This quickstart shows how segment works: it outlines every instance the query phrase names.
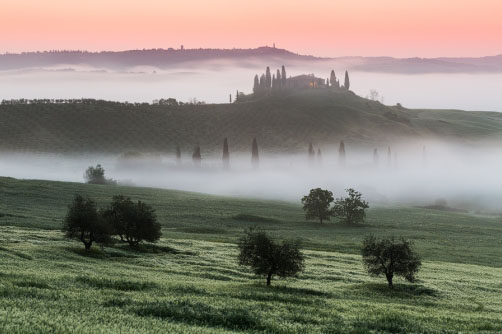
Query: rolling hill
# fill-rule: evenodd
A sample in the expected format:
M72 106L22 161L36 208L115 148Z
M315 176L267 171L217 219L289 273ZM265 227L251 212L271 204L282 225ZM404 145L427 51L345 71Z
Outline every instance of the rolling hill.
M357 146L385 145L398 141L429 138L466 142L474 142L502 138L502 113L430 110L412 110L399 107L390 107L360 97L342 89L313 89L276 94L260 98L243 98L240 103L172 106L143 104L130 104L102 101L92 101L78 103L0 104L0 149L8 151L122 153L132 151L155 152L173 152L177 143L185 151L190 151L199 143L204 152L219 152L223 138L228 137L232 151L249 151L252 138L257 137L261 148L269 152L303 152L310 141L320 146L335 147L340 139Z
M502 329L501 315L502 271L500 240L502 233L499 219L456 213L404 207L371 208L366 225L354 227L333 222L321 224L305 220L300 205L282 202L249 200L156 189L106 186L0 178L0 302L0 332L11 333L242 333L355 333L400 333L500 333ZM164 237L157 243L132 249L121 244L94 247L87 253L79 241L65 239L60 229L67 205L75 193L87 194L104 206L113 195L121 193L147 202L156 208ZM236 242L245 227L256 225L280 239L302 237L306 259L306 270L295 278L274 280L269 288L247 268L238 265ZM369 277L364 270L359 253L362 239L367 235L402 235L415 241L417 252L422 256L423 266L414 285L397 278L393 290L387 287L384 278Z

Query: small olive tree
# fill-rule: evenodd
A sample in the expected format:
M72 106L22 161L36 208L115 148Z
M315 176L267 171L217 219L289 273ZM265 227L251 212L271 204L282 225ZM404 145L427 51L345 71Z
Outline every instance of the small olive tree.
M330 207L331 203L334 201L333 194L331 191L321 189L320 187L315 189L311 189L309 195L303 197L301 201L306 215L306 219L319 219L320 223L322 224L324 220L330 220L330 217L332 214Z
M137 246L141 241L156 242L161 236L161 225L157 222L155 210L145 203L140 201L135 203L128 197L121 195L113 196L112 202L108 208L103 211L103 216L113 229L113 233L119 236L122 241L129 243L130 246Z
M89 250L94 242L105 243L109 241L112 233L112 228L102 218L98 212L96 203L92 199L77 194L68 208L68 211L64 220L62 229L66 237L71 238L75 238L81 241L84 245L86 250Z
M397 239L393 237L378 240L373 236L369 236L364 240L362 250L363 263L368 273L375 276L385 275L389 287L393 289L393 279L394 275L401 276L411 283L415 282L417 273L421 265L421 261L419 257L414 251L412 242L404 239Z
M265 276L267 286L270 286L272 277L276 275L280 277L288 277L295 276L304 270L304 256L300 249L299 242L289 242L285 241L280 244L275 242L267 236L266 232L259 232L249 229L239 241L238 245L240 252L238 258L240 265L250 266L256 275Z
M337 198L334 205L333 212L334 216L340 219L344 222L349 224L356 223L363 223L366 216L365 209L369 208L368 203L362 199L362 194L351 188L346 190L348 194L348 197L342 198Z

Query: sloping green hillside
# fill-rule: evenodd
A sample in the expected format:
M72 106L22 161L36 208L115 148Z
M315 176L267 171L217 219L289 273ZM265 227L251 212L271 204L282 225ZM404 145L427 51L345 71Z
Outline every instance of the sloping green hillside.
M173 152L177 143L185 151L190 151L199 143L204 152L219 151L224 137L228 137L231 151L248 151L253 137L257 138L260 146L263 150L285 152L304 151L310 141L318 145L336 145L341 140L357 145L388 144L397 140L429 136L437 138L469 140L474 141L494 137L502 138L502 113L439 111L417 111L394 107L387 107L377 102L364 99L344 90L314 89L278 94L250 101L230 104L168 106L142 104L136 105L107 102L96 102L88 104L34 104L0 105L0 149L60 152L115 152L140 151Z
M28 181L0 178L0 333L274 333L285 334L308 333L358 334L373 333L416 333L429 334L452 333L501 333L502 257L500 243L502 232L500 219L412 208L380 208L369 210L367 226L350 227L331 223L304 222L301 207L292 203L236 199L165 190L91 185L43 181ZM102 248L96 246L87 254L79 242L64 239L59 229L68 203L75 192L88 194L103 204L114 194L121 193L149 202L156 208L163 227L163 237L156 245L133 250L121 244ZM274 281L268 289L263 279L256 278L248 269L237 266L235 242L244 227L257 224L278 238L301 237L305 243L306 270L296 278ZM396 279L394 290L388 289L384 278L372 278L365 273L358 253L362 237L368 233L404 235L414 240L424 262L415 285Z

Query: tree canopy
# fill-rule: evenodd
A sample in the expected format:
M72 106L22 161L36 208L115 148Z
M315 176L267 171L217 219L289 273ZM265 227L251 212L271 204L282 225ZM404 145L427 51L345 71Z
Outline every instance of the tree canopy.
M349 224L356 223L363 223L366 216L365 209L369 208L368 203L362 199L362 194L358 192L351 188L346 189L348 196L344 198L337 198L334 205L333 212L334 216L340 219L344 222Z
M402 238L397 240L395 237L385 238L378 240L373 236L369 236L364 240L362 250L363 262L368 274L376 276L385 275L390 288L393 288L393 279L394 275L400 276L413 283L416 279L416 275L421 265L421 261L419 257L414 251L412 242Z
M256 275L265 276L268 287L271 283L272 278L275 274L280 277L288 277L295 276L304 270L304 256L300 249L299 242L289 242L285 241L279 244L269 238L265 232L259 232L249 229L239 241L238 245L240 252L238 257L239 265L250 266Z
M76 194L72 202L68 207L68 210L63 222L63 226L62 230L67 238L75 238L81 241L84 245L86 250L89 250L94 242L105 243L109 241L112 234L112 227L104 220L98 212L96 201L95 203L91 198Z
M330 217L332 214L330 207L331 204L334 200L333 193L330 191L321 189L320 187L315 189L311 189L309 195L304 196L302 199L303 208L306 215L306 219L319 219L320 223L323 223L324 220L330 220Z

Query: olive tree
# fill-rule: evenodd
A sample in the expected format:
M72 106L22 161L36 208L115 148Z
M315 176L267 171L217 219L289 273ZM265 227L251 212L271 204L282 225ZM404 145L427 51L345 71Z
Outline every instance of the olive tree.
M362 194L351 188L346 190L348 194L348 197L342 198L337 198L334 205L333 212L334 216L340 219L344 222L349 224L356 223L363 223L366 216L365 209L369 208L368 203L362 199Z
M330 217L332 214L330 207L331 203L334 201L333 194L331 191L321 189L320 187L315 189L311 189L309 195L304 196L301 201L306 215L306 219L319 219L320 223L322 224L324 220L330 220Z
M270 238L265 232L256 231L249 229L239 241L238 245L240 252L238 258L239 264L251 267L255 274L266 277L267 286L270 286L272 277L276 275L280 277L288 277L295 276L304 270L304 256L300 249L299 242L291 242L285 241L281 243L277 243Z
M393 289L393 279L394 275L403 277L408 281L413 283L416 279L416 275L421 265L421 261L419 257L414 251L412 242L402 238L398 239L391 237L378 240L373 236L369 236L364 240L362 250L363 263L368 273L375 276L385 275L389 287Z
M130 246L137 246L141 241L156 242L161 236L161 225L157 222L155 210L145 203L140 201L135 203L128 197L121 195L113 196L112 202L107 209L103 210L103 216L106 220L113 228L113 233L119 236L122 241L129 243Z
M62 230L68 238L75 238L81 241L84 245L86 250L89 250L94 242L105 243L109 241L112 232L112 228L102 218L98 212L96 203L91 198L80 195L76 195L68 208L68 211L65 218L64 218Z

